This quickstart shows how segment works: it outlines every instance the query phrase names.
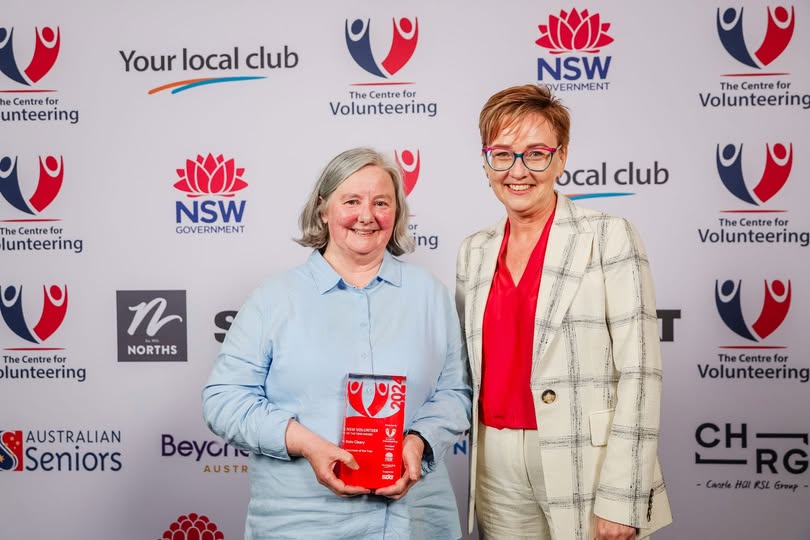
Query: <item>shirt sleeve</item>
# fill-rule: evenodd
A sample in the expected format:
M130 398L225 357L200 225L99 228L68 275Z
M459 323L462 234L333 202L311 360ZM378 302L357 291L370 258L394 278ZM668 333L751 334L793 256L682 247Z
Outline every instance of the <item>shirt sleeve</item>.
M290 459L285 442L286 429L290 419L295 418L295 414L276 407L268 399L264 387L272 359L272 340L267 334L267 317L261 288L254 292L240 310L226 336L207 384L203 389L202 394L204 419L211 430L236 448L284 460Z
M432 460L422 459L422 473L426 474L433 470L436 463L444 460L447 453L469 430L471 409L471 390L465 356L463 354L459 321L450 292L442 285L440 308L443 312L447 337L446 357L434 391L430 397L415 414L408 430L418 431L427 442L432 450Z

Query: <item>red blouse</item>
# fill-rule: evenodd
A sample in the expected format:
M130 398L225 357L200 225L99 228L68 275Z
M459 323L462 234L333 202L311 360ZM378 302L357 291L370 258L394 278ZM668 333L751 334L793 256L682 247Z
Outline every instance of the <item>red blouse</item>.
M550 229L554 216L552 212L532 253L519 283L516 287L506 264L507 247L510 234L510 224L507 220L483 320L483 334L482 385L479 398L480 418L485 425L496 428L537 429L534 405L530 385L533 354L534 321L542 271Z

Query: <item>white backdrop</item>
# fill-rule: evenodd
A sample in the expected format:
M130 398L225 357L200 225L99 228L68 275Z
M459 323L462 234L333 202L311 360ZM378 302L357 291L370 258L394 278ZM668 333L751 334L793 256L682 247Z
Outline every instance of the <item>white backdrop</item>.
M1 538L11 540L69 539L165 539L164 531L208 530L228 539L242 538L247 498L247 459L209 433L201 418L200 394L232 313L262 278L302 262L308 252L294 243L298 213L321 168L336 152L366 144L396 155L409 172L412 230L420 247L407 259L427 266L452 288L456 250L462 238L500 218L502 211L481 170L476 117L487 97L506 86L540 81L551 85L571 110L573 122L567 173L558 189L588 206L629 217L638 225L650 255L661 313L665 374L660 453L676 521L659 539L810 539L808 341L803 322L810 316L808 113L810 106L810 2L670 3L635 1L583 4L526 2L414 1L405 6L362 0L340 2L71 2L6 0L0 15L0 331L0 486L4 492ZM461 443L449 462L464 519L467 447ZM219 163L231 174L196 184ZM555 30L558 18L579 30L573 38ZM394 19L406 38L395 41Z

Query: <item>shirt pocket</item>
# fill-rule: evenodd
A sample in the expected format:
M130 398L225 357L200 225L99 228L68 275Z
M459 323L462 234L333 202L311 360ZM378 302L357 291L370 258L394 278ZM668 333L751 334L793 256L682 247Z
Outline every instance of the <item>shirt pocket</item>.
M607 409L590 413L589 417L590 423L590 433L592 446L598 447L607 445L615 409Z

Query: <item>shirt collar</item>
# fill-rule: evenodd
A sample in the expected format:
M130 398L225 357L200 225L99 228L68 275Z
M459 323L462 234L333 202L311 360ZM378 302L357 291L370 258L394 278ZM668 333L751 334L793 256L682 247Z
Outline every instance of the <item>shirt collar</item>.
M347 285L340 275L333 269L318 250L314 250L308 260L307 264L311 270L318 292L322 295L336 287L343 288ZM373 287L380 281L384 281L392 285L399 287L401 284L402 262L397 259L386 250L383 261L376 277L369 283L368 287Z

